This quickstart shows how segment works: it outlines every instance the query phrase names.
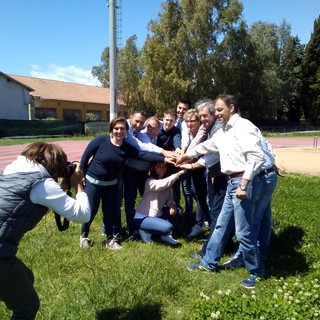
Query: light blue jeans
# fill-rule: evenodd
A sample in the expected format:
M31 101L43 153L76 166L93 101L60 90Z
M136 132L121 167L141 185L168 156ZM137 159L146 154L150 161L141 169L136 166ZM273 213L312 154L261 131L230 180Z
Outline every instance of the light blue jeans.
M259 186L260 190L259 197L254 206L254 218L252 228L252 238L255 243L257 243L259 251L262 257L267 257L268 253L270 242L272 227L271 208L271 203L272 195L275 189L277 182L277 175L276 171L272 171L274 172L267 173L263 175L259 175L256 177L259 181Z
M253 242L251 236L251 225L253 221L253 204L251 199L252 191L252 184L250 183L247 190L248 198L241 200L236 197L236 191L240 182L241 178L234 178L228 180L227 190L223 205L214 230L208 242L205 255L201 261L202 265L207 268L213 270L217 269L218 264L227 241L234 226L235 228L236 236L242 248L243 257L246 269L251 273L256 275L263 276L264 272L263 266L260 261L256 246Z
M254 177L252 184L253 188L252 198L253 204L254 216L252 226L252 238L253 242L257 245L258 251L262 257L267 257L269 248L272 229L272 222L271 203L272 195L276 186L277 182L277 175L276 170L262 175L258 175ZM239 256L241 253L241 247L240 245L235 256Z
M158 235L163 236L169 235L172 231L174 227L169 221L159 217L150 217L148 216L142 219L136 218L134 219L136 224L138 228L149 233Z

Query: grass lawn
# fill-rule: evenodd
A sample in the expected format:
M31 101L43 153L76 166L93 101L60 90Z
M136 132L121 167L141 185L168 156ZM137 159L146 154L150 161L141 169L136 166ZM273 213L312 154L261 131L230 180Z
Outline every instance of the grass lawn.
M35 229L30 232L22 239L18 255L35 273L35 285L41 300L41 307L37 319L75 319L79 320L104 319L152 320L163 319L291 319L320 319L320 281L320 252L319 221L320 177L308 177L297 175L289 175L284 178L279 178L272 205L274 230L270 255L266 263L267 279L259 283L255 289L251 291L241 287L240 282L248 273L243 269L215 273L191 272L185 267L191 262L189 254L199 249L205 235L194 241L188 242L185 237L180 237L182 248L172 248L160 243L144 244L138 241L129 240L123 243L123 250L112 252L103 246L103 237L100 231L102 214L98 214L92 226L90 236L94 241L94 246L87 250L80 249L79 244L80 226L72 223L67 231L59 232L56 227L53 215L49 213ZM10 314L0 301L0 319L8 319ZM220 261L225 261L232 253L227 251Z

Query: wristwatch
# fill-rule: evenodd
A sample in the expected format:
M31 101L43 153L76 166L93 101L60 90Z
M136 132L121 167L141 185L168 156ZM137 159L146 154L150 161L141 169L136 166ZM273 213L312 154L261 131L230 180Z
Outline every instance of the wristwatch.
M241 184L239 184L239 186L242 191L246 191L247 189L247 185Z

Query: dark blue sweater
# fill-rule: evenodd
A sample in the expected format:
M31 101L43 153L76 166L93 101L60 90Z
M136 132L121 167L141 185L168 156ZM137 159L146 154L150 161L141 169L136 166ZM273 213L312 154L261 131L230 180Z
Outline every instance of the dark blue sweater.
M151 162L155 162L164 161L164 156L158 155L148 152L141 151L124 141L122 145L119 147L112 144L109 135L100 135L92 140L88 145L83 154L80 162L83 171L91 177L103 181L110 181L116 179L119 175L127 159L130 158L143 160Z

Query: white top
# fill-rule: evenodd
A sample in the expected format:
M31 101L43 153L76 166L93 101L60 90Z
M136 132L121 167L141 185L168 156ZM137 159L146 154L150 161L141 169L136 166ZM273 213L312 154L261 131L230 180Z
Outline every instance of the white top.
M53 178L49 178L42 181L37 182L33 187L30 194L30 198L33 203L42 205L48 208L69 220L80 223L85 223L89 221L91 216L91 212L87 194L84 192L78 192L76 195L76 199L68 196L62 189L58 183ZM25 156L19 155L16 160L15 160L4 169L3 174L4 175L12 174L22 172L37 172L39 171L48 174L47 170L40 164L28 160Z
M178 174L173 174L163 179L148 178L145 184L145 190L143 195L136 209L135 218L143 218L146 216L154 217L158 217L162 215L162 209L165 205L169 205L174 202L173 197L173 192L171 187L175 181L177 181L179 178Z
M219 129L212 137L190 150L187 150L187 155L192 158L195 158L208 153L219 153L220 155L221 172L230 175L230 174L244 171L243 178L250 180L258 173L260 172L260 169L264 162L264 156L259 135L256 127L248 120L240 117L239 114L233 114L224 128Z

